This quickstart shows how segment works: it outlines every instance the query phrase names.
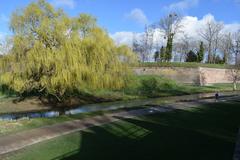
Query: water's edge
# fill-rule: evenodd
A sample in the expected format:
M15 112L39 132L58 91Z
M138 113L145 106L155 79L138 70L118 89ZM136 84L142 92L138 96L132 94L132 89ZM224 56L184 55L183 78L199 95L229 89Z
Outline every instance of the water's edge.
M135 107L147 105L154 103L155 104L160 104L166 101L176 102L181 101L190 101L209 98L210 99L214 98L214 94L212 93L204 93L202 94L198 94L181 96L167 97L158 98L142 99L128 101L124 101L110 102L94 104L84 105L74 108L68 109L70 108L60 109L54 109L46 111L29 112L21 113L16 113L4 114L0 115L0 121L9 121L22 119L43 118L49 118L58 117L62 115L73 115L83 113L88 113L100 111L109 111L119 109ZM240 93L238 92L225 92L220 94L222 97L227 96L232 96L239 95Z

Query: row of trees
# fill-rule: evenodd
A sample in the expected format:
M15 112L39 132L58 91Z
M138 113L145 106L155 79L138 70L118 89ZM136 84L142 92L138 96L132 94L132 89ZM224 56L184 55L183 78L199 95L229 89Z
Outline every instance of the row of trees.
M134 55L128 47L124 46L117 46L105 31L98 26L95 18L87 14L81 14L77 17L72 18L67 15L61 10L57 10L44 0L39 0L30 4L25 9L15 11L12 15L10 25L13 35L11 39L10 49L0 59L0 83L17 92L23 95L34 93L41 95L54 97L59 100L76 93L84 93L98 89L118 89L126 86L130 72L128 65L134 62Z
M200 48L204 50L204 54L206 54L206 58L204 59L205 55L200 55L202 56L201 61L203 60L208 63L229 63L233 62L237 63L238 61L240 42L240 31L233 33L228 32L223 30L224 28L224 24L213 20L209 20L198 32L199 36L199 40L194 39L182 31L183 25L182 21L182 17L174 13L172 13L167 16L162 18L159 22L148 26L141 38L137 40L135 36L133 43L133 51L139 54L140 59L142 62L146 61L150 61L152 53L155 52L154 59L164 61L171 61L173 58L173 53L177 53L180 54L179 62L187 61L188 57L190 51L194 52L197 56ZM154 43L153 38L156 31L161 32L166 44ZM175 39L178 35L178 40ZM159 53L159 59L157 56ZM163 46L158 47L162 44ZM198 46L201 45L201 47Z
M188 62L202 62L204 57L204 45L202 41L200 43L199 50L195 52L192 50L188 51L190 52L185 53L185 61ZM154 61L157 62L168 62L170 61L172 56L171 55L169 51L169 49L168 50L166 49L169 48L169 44L168 46L167 44L166 48L162 46L160 50L160 53L159 51L155 51L154 56Z

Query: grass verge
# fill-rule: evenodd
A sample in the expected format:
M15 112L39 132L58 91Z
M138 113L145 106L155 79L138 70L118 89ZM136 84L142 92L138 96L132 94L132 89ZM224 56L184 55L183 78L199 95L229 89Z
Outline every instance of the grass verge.
M211 160L215 159L222 160L227 160L232 159L237 134L240 123L240 111L239 102L226 102L224 103L216 103L200 105L196 108L188 110L178 110L171 112L139 117L135 119L123 119L117 122L98 127L94 127L89 130L74 133L37 144L17 152L13 154L7 155L7 159L12 160L29 160L38 158L40 160L61 160L92 159L103 159L107 160L114 159L118 160L127 159L137 159L141 160L158 159L162 159L173 160L177 159L192 160Z
M214 92L218 91L222 92L227 91L232 91L232 84L217 84L210 86L202 86L182 84L177 83L172 80L158 76L148 75L141 76L132 76L130 81L127 86L127 87L120 90L100 90L94 91L92 97L96 97L99 99L104 99L110 101L122 101L136 99L163 97L194 94L203 93ZM27 98L23 101L15 103L14 100L18 97L6 97L1 99L0 100L0 114L12 113L21 112L30 112L37 111L50 110L57 107L50 104L43 103L37 97L33 97ZM88 98L88 103L97 103L95 99ZM75 106L80 106L87 102L81 103L79 99L79 102L75 102Z
M204 67L209 68L213 68L224 69L228 67L227 65L223 64L210 64L204 63L188 62L183 62L185 63L181 62L144 62L146 63L141 63L137 66L140 67L176 67L193 68Z

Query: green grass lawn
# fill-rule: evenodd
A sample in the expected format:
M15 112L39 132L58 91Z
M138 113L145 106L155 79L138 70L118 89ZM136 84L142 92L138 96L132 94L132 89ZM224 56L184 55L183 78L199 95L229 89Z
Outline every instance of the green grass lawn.
M69 121L77 120L91 117L104 114L109 112L111 111L96 111L98 112L84 113L73 115L63 115L58 117L48 118L42 118L26 119L15 121L0 121L0 136L3 136L8 134L12 134L23 131L41 127L45 126L52 125ZM120 110L115 110L116 112L121 110L119 109Z
M34 159L43 160L74 160L81 159L88 160L99 159L110 160L137 159L146 160L153 159L174 160L178 159L189 160L228 160L232 159L234 150L237 133L240 125L240 102L228 102L224 103L218 103L201 105L197 108L186 110L177 110L172 112L164 113L148 116L144 116L134 119L123 119L117 122L98 127L94 127L88 130L64 136L37 144L7 156L9 160L30 160Z
M141 67L177 67L192 68L203 67L212 68L216 68L223 69L228 67L230 67L224 64L210 64L204 63L188 62L145 62L143 63L139 63L138 66Z
M233 85L229 84L216 84L212 86L202 86L204 87L199 86L178 84L171 80L156 76L134 76L132 82L134 83L130 83L128 87L121 91L102 91L96 92L97 96L101 96L106 97L107 95L115 97L114 93L121 97L125 97L123 99L132 99L152 97L163 97L181 95L201 93L220 91L231 91ZM40 127L47 125L50 125L63 122L81 118L86 116L87 114L83 115L69 116L63 116L55 118L48 119L44 118L33 119L29 120L13 121L12 122L0 121L0 136L7 134ZM4 98L0 100L0 113L22 112L35 109L38 110L45 109L45 107L37 105L38 103L32 100L32 101L22 103L22 105L17 105L11 101L15 98ZM143 86L142 82L145 81L151 85ZM156 84L152 85L152 79L156 80ZM129 98L126 98L126 94ZM36 103L36 105L32 104Z
M178 83L173 80L172 80L162 77L154 75L143 75L139 76L133 76L132 79L126 88L122 90L122 94L129 95L141 97L163 97L170 96L185 95L203 93L221 91L219 92L228 91L232 91L233 89L233 85L231 84L214 84L210 86L202 86L190 84L184 84ZM238 89L240 86L240 84L238 84Z
M97 90L91 93L94 97L98 97L98 99L104 99L108 101L121 101L137 99L151 98L184 95L203 93L221 91L219 92L228 91L232 91L232 84L215 84L211 86L202 86L186 84L181 84L169 79L163 77L151 75L144 75L140 76L132 76L128 84L125 88L118 90ZM55 106L45 104L40 101L38 97L28 97L23 101L21 101L16 103L13 101L20 97L12 95L5 95L2 93L3 97L0 96L0 114L10 113L35 111L50 110ZM89 101L87 103L97 103L94 98L92 99L88 97ZM80 103L76 106L79 106L85 103ZM240 85L237 86L240 88Z

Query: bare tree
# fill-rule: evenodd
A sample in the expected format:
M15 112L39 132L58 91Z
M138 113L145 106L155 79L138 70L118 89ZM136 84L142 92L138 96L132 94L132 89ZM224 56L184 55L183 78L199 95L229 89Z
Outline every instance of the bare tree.
M175 35L181 31L182 26L181 21L182 23L182 16L179 15L173 12L166 16L161 19L160 20L159 22L152 25L152 28L157 29L164 33L164 39L168 40L167 41L166 52L166 59L169 60L172 58L173 42Z
M222 35L220 41L219 49L222 51L223 55L223 60L225 64L228 64L229 60L230 55L231 56L233 49L233 38L231 33L225 33L223 34Z
M207 42L208 56L208 63L214 63L214 57L216 54L217 49L219 44L219 39L220 33L223 28L223 24L215 21L213 20L211 20L206 23L206 26L199 31L200 36Z
M233 46L232 50L234 54L235 62L236 66L239 62L240 64L239 60L240 61L239 59L240 57L239 58L240 52L240 30L234 34L233 39Z
M167 38L171 36L174 36L181 31L182 26L181 21L182 23L182 16L179 15L175 13L170 13L170 14L162 18L158 24L154 26L156 26L163 31L166 37Z
M134 33L133 40L133 42L132 47L133 51L138 54L141 61L144 62L149 61L149 60L151 56L154 45L153 47L153 30L147 26L145 27L145 31L143 35L137 37Z
M230 75L231 81L232 79L233 89L234 91L237 90L237 85L240 80L240 65L239 61L238 57L239 59L240 47L240 30L234 34L231 38L232 39L231 43L232 45L231 50L234 56L235 60L235 63L232 67L231 65L230 72L231 72Z
M191 44L190 39L190 37L186 34L182 35L184 36L178 41L180 42L174 43L174 51L180 55L180 57L179 61L182 62L184 60L185 60L187 54L190 49L190 42Z
M147 26L145 26L145 32L143 38L144 38L143 41L144 41L143 48L146 56L146 60L144 61L149 61L150 56L151 57L153 46L153 29Z
M230 71L230 76L229 77L232 82L233 86L233 90L236 91L237 89L237 85L240 79L240 64L236 64L236 65L231 66Z
M134 51L137 55L138 53L138 56L140 60L140 61L144 62L146 58L144 57L146 57L143 46L143 39L141 35L141 37L137 37L135 33L133 36L133 42L132 47L133 53Z
M194 38L187 35L188 34L183 34L183 35L179 40L178 39L176 43L174 43L174 51L180 55L179 60L181 62L186 60L186 57L189 51L191 50L195 52L199 51L198 50L199 45L199 41L195 40Z

